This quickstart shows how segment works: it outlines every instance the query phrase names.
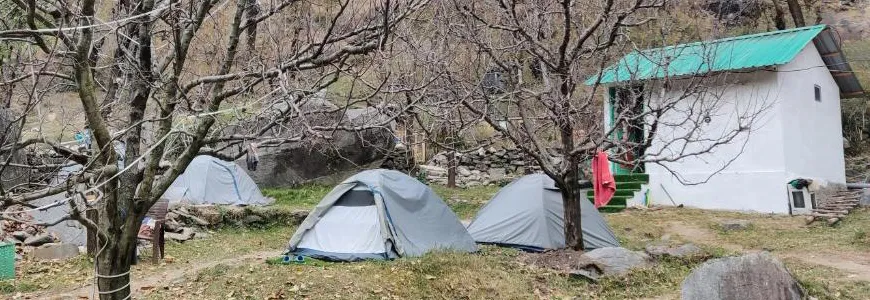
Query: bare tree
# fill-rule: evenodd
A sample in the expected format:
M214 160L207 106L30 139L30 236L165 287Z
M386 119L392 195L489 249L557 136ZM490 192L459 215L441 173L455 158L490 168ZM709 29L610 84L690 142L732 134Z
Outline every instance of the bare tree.
M70 149L56 137L40 135L7 138L2 150L5 155L28 149L44 149L85 167L61 185L46 186L43 182L31 180L23 192L10 193L6 187L0 198L4 206L14 204L37 209L61 205L72 206L70 218L97 232L100 243L95 263L99 299L130 299L129 270L134 258L137 233L144 215L197 154L222 154L218 149L257 140L266 146L314 138L329 140L335 131L358 132L373 128L384 128L393 118L417 103L413 99L396 107L376 122L349 125L313 121L314 116L326 113L339 113L352 106L366 106L378 101L374 96L386 80L364 70L367 62L390 49L391 30L428 1L328 2L288 0L283 1L143 0L102 1L82 0L73 5L57 0L29 1L1 1L5 13L15 13L19 22L0 22L0 47L16 57L13 64L4 64L0 87L10 93L4 97L19 114L22 128L43 94L54 93L62 87L74 90L93 140L92 149ZM302 110L309 96L343 79L358 83L357 92L350 92L336 110ZM47 206L35 207L28 201L63 192L70 197ZM224 128L241 126L249 129L255 123L255 129L235 132ZM31 169L52 169L50 164L27 165ZM96 209L98 218L85 217L84 210ZM125 151L116 152L114 144L123 143ZM245 151L241 151L226 158L240 157ZM239 46L246 39L245 50ZM4 166L14 165L7 159Z
M802 27L806 26L806 22L803 13L802 5L800 4L798 0L786 0L791 15L795 25L795 27Z
M744 141L751 124L760 118L764 105L757 104L742 108L724 124L720 135L712 136L706 133L706 119L724 106L734 105L720 96L729 84L728 76L705 69L697 70L698 76L686 78L665 75L652 81L640 81L642 74L631 74L631 79L614 87L612 120L605 124L603 99L608 91L603 91L600 77L607 65L627 52L638 50L637 40L642 40L651 46L680 37L670 32L666 18L666 2L657 0L595 1L517 1L505 0L475 1L451 0L452 13L439 13L449 28L453 49L471 49L455 56L456 64L465 68L450 68L445 80L456 94L451 101L473 117L467 121L487 124L534 160L548 176L554 179L561 192L565 208L565 234L567 247L579 250L583 248L579 201L588 201L581 189L580 179L590 179L581 166L601 151L610 151L610 160L632 170L643 168L643 164L664 164L705 154L722 145ZM668 57L680 54L638 52L668 71ZM493 91L484 79L493 69L502 75L503 90ZM632 30L645 32L641 39L631 39ZM731 160L725 160L721 168L726 167Z

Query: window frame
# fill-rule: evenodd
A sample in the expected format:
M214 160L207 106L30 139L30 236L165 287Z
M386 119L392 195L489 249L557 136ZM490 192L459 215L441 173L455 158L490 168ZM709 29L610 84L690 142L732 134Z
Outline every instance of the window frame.
M815 102L817 102L821 103L822 101L821 86L817 84L815 84L814 87L814 98Z

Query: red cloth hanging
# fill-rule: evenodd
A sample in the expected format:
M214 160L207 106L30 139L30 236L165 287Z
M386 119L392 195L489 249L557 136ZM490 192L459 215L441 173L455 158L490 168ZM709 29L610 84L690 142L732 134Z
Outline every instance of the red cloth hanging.
M597 208L607 205L615 193L616 189L614 178L610 170L607 154L603 151L596 154L592 161L593 180L594 198L594 206Z

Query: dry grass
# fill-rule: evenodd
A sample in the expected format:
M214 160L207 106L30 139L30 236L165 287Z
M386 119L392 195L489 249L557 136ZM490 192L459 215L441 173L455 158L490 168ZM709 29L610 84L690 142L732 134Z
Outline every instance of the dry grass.
M826 267L809 264L800 260L788 258L783 260L793 275L797 278L808 294L812 295L821 300L832 299L868 299L870 296L870 283L863 281L855 281L841 280L848 276L839 270Z
M265 262L252 266L219 266L200 273L189 281L177 284L149 295L150 299L297 299L301 298L312 299L531 299L535 298L570 299L579 296L584 299L619 299L643 297L647 295L673 295L674 289L695 264L680 262L666 262L655 267L635 272L627 276L611 278L595 284L519 264L515 258L519 252L487 245L480 253L471 255L445 252L432 253L419 258L400 259L392 262L331 263L313 261L302 264L285 264Z
M691 209L674 209L655 211L634 211L618 214L610 214L606 216L611 225L623 241L629 245L638 246L661 237L669 225L677 223L687 224L709 230L715 234L713 238L723 243L739 245L741 248L774 251L790 251L796 249L815 249L821 246L826 250L833 251L870 252L870 243L867 238L868 224L870 224L870 211L863 209L851 214L835 227L830 227L821 222L806 226L802 217L794 217L778 215L714 211ZM719 222L728 219L742 219L751 221L753 225L748 230L732 232L721 231L718 226Z
M485 246L476 254L437 252L417 258L405 258L387 262L333 263L309 261L303 264L283 264L276 258L222 264L195 272L162 288L140 293L150 299L500 299L570 299L578 296L584 299L636 299L641 298L678 299L680 282L700 261L667 260L647 269L637 270L625 276L605 279L596 284L559 275L552 271L522 264L516 250ZM736 254L743 251L766 249L786 258L784 262L811 295L821 299L870 299L870 282L856 280L843 271L809 263L803 259L795 259L795 254L839 253L870 254L869 238L863 230L870 221L870 211L862 210L851 214L839 227L804 226L802 218L730 212L719 212L680 208L669 208L655 211L631 210L605 216L625 247L637 250L652 242L661 242L663 237L673 243L688 239L673 233L674 223L697 229L707 235L698 244L714 257ZM229 260L254 253L280 253L295 227L272 227L261 230L226 229L214 232L209 239L169 244L167 253L175 258L173 263L156 266L142 264L133 271L136 278L152 277L168 270L185 270L209 262ZM28 275L12 284L0 284L0 291L57 290L76 286L90 280L87 259L55 264L51 270L38 271L38 265L26 265ZM449 189L434 187L444 199L460 198L473 200L471 205L447 200L463 216L470 217L498 188ZM311 205L327 192L324 187L308 187L292 191L270 192L285 198L278 203L293 206ZM727 233L718 229L718 222L727 219L745 219L754 223L749 229Z

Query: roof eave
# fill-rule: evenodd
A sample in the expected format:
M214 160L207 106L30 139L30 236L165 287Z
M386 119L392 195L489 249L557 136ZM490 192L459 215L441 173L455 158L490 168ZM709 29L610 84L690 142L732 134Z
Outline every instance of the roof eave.
M817 35L813 40L813 42L823 61L829 70L839 88L841 99L858 98L867 94L864 90L854 72L848 62L840 46L840 42L835 37L830 26Z

